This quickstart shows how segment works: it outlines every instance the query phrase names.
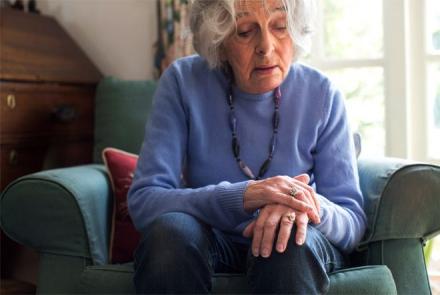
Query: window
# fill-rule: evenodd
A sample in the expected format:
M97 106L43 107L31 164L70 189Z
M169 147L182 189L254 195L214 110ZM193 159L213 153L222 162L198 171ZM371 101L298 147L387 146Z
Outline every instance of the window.
M371 0L367 2L359 0L325 0L318 3L317 31L314 37L313 47L310 55L304 61L325 72L345 95L348 114L353 129L361 133L363 140L363 155L384 155L440 163L440 0L419 0L397 1Z
M365 1L357 0L319 0L318 24L312 51L305 61L325 72L337 85L345 95L348 114L353 129L360 132L363 139L363 155L383 155L406 158L440 164L440 0L416 0L398 1L376 0ZM440 271L439 237L435 239L435 243L429 270L431 279Z
M428 86L427 97L428 95L428 106L427 110L428 114L428 154L429 158L440 159L440 1L436 0L427 0L426 5L426 50Z
M328 0L320 2L318 17L318 32L316 32L311 54L305 61L325 72L345 95L348 114L353 131L358 131L363 139L363 153L378 155L383 155L385 151L384 104L383 30L382 19L382 0L361 1L345 0Z
M434 62L429 65L428 70L428 95L429 99L428 104L428 127L428 155L430 158L439 159L440 157L440 62Z

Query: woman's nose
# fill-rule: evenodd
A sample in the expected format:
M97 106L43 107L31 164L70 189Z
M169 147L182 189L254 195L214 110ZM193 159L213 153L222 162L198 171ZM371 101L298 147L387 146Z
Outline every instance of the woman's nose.
M269 30L260 30L260 35L257 41L256 48L256 52L258 55L265 56L269 55L273 50L274 48L274 40Z

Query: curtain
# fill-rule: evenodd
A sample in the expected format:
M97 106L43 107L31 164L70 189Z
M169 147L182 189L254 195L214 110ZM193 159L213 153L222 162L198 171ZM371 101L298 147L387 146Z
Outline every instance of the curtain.
M155 57L155 76L158 78L167 67L176 59L194 53L192 45L192 37L190 31L189 24L190 0L158 0L158 27L159 31Z

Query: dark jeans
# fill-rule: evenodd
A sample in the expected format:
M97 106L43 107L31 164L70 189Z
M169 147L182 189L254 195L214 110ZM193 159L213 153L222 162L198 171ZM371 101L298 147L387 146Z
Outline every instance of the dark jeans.
M341 268L344 263L344 259L337 249L317 230L309 225L305 243L301 246L296 245L293 232L286 251L281 254L274 250L269 258L253 257L248 246L232 242L227 235L201 222L192 216L182 213L168 213L159 217L149 225L136 252L135 259L135 271L134 282L137 293L211 293L211 275L216 272L237 273L247 273L249 286L252 293L278 293L319 294L326 293L329 287L329 279L327 273Z

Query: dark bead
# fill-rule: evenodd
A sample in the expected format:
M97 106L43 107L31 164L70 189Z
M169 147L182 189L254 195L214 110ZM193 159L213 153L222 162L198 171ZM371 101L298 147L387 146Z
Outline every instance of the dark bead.
M229 116L229 119L230 127L233 133L236 133L237 129L237 120L233 111L232 111Z
M259 173L259 177L263 176L267 171L270 165L271 161L271 159L267 159L263 164L260 169Z
M255 179L255 177L251 170L243 161L239 161L239 164L240 168L245 175L249 178L251 179Z
M277 87L275 90L275 96L276 98L281 99L281 92L280 87Z
M269 155L271 156L273 155L276 148L277 140L277 138L276 134L273 134L272 139L271 137L271 142L269 151Z
M273 117L273 127L274 129L278 129L279 124L280 120L280 116L278 111L275 111Z
M281 92L280 87L278 87L275 89L274 98L275 108L278 108L280 104L281 98Z
M232 146L233 152L235 157L238 158L240 154L240 148L238 140L238 138L234 137L232 140Z

